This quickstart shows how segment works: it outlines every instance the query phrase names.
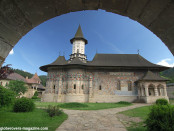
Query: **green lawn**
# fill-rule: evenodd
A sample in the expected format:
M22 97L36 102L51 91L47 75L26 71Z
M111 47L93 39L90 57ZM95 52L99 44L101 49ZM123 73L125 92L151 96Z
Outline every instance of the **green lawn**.
M67 114L63 113L59 116L52 117L52 118L48 116L48 114L45 110L41 109L36 109L32 112L22 113L15 113L10 110L12 109L4 108L2 109L0 109L0 127L48 127L48 130L51 131L55 131L56 128L59 127L62 122L68 118Z
M79 110L97 110L104 109L115 108L129 106L133 104L129 103L62 103L46 102L35 102L37 108L38 107L43 107L45 108L49 106L47 105L58 105L62 108L66 109ZM78 105L80 104L81 106Z
M172 98L173 99L169 99L170 104L174 104L174 99Z
M120 113L122 114L133 117L139 117L144 120L145 120L147 116L150 111L150 107L152 106L146 106L142 107L136 108L122 112Z
M145 107L141 107L129 110L122 112L120 113L131 117L138 117L142 119L143 120L145 120L146 119L148 114L149 114L151 106L143 106ZM147 128L143 127L143 122L139 122L141 123L136 123L136 127L134 122L133 124L132 122L132 126L126 129L129 131L146 131L146 129Z

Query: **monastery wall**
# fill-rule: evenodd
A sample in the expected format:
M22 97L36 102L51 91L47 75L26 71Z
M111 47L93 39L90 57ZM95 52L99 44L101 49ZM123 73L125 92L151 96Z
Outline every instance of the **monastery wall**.
M138 95L138 92L137 85L133 83L145 74L141 72L121 71L123 72L115 71L94 71L79 69L70 69L68 70L53 70L48 72L48 77L46 89L45 93L43 96L43 101L52 102L106 102L112 102L127 101L132 102L136 100ZM130 82L131 86L132 87L128 88L128 82ZM119 80L120 84L119 86L118 82Z
M85 102L89 102L89 95L87 94L66 94L65 97L64 102L83 102L81 103Z
M138 76L143 74L138 72L137 73L133 72L94 72L92 73L93 75L93 94L104 95L118 95L131 96L138 95L137 85L134 82L138 80L140 76ZM128 88L128 84L130 81L130 88Z
M137 96L125 96L111 95L96 95L92 98L89 98L89 102L96 103L96 102L99 103L113 103L121 101L134 102L137 98Z

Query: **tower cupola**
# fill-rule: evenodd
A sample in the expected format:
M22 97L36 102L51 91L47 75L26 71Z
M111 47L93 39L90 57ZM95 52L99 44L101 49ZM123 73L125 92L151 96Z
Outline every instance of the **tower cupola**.
M84 62L86 62L85 47L85 45L89 42L84 38L82 30L80 24L74 37L74 39L73 37L70 41L73 47L72 48L72 54L70 56L70 61L76 57L77 57Z

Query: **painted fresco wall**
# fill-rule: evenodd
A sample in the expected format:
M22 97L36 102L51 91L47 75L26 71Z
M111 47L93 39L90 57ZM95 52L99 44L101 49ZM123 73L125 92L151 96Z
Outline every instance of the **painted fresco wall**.
M51 70L48 72L46 90L42 100L45 101L66 102L113 102L120 101L119 97L117 96L123 96L122 100L132 101L136 99L138 95L138 91L137 86L135 83L136 79L137 80L145 74L141 72L133 72L129 71L129 72L125 71L119 72L113 71L107 72L109 71L93 71L81 69L70 69L68 70ZM131 88L132 89L128 88L128 82L132 83L131 84ZM120 89L118 89L118 81L120 81Z

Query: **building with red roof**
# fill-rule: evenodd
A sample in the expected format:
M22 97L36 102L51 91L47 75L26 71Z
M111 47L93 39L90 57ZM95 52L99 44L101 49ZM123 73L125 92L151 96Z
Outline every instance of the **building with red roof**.
M42 94L42 93L45 89L45 88L41 83L41 81L38 75L37 74L36 72L33 77L29 79L27 78L29 77L24 78L24 77L17 73L12 73L8 75L6 79L1 79L0 81L0 85L4 86L4 87L8 88L8 85L11 80L16 80L25 82L25 85L27 88L28 89L26 93L21 96L23 96L29 98L31 98L34 94L37 91L39 95L40 98Z

